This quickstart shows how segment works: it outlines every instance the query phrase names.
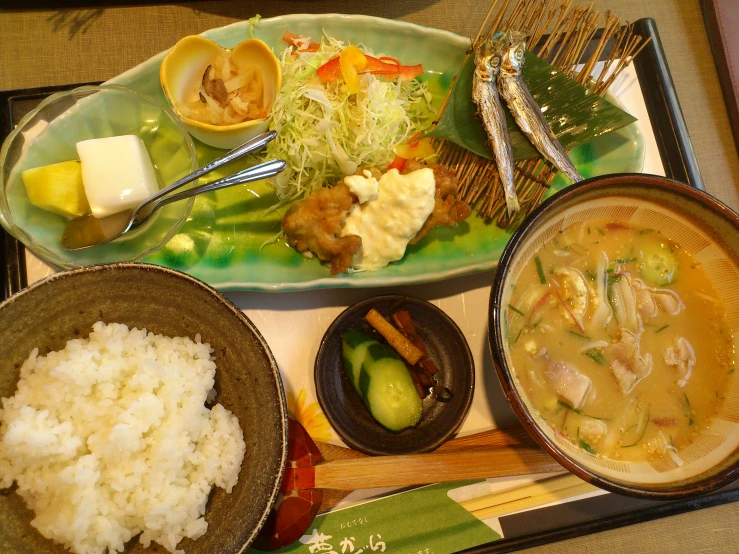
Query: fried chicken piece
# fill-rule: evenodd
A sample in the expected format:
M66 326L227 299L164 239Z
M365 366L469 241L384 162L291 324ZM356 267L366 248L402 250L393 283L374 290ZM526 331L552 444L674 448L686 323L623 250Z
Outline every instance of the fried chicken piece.
M320 260L331 263L331 273L335 275L346 271L351 265L353 256L361 249L362 239L357 235L338 236L344 219L356 200L347 185L342 181L334 187L323 187L305 199L295 203L287 211L282 221L282 226L291 245L301 252L309 250L318 256Z
M282 225L290 244L301 252L308 250L314 253L322 261L331 263L331 274L343 273L351 266L353 257L362 247L362 238L355 235L339 236L344 219L358 201L342 179L337 186L322 188L290 207L283 218ZM434 208L422 227L409 244L415 244L437 225L453 226L467 218L471 212L470 205L456 198L457 188L457 179L453 172L440 165L424 164L415 160L408 160L402 173L406 174L430 166L434 173L436 187ZM381 173L375 168L369 168L375 178L380 179Z
M404 174L430 166L433 170L436 184L435 205L432 213L409 244L417 244L425 235L438 225L453 226L465 220L471 213L471 208L467 203L456 198L458 181L456 175L449 169L440 165L424 164L416 160L408 160L402 172Z

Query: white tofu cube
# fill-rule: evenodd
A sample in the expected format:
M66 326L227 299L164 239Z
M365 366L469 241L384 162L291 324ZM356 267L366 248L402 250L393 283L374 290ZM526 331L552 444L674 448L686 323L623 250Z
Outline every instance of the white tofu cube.
M82 178L86 195L94 217L104 217L133 208L159 190L154 168L143 141L139 137L132 135L119 136L81 141L76 145L81 164Z

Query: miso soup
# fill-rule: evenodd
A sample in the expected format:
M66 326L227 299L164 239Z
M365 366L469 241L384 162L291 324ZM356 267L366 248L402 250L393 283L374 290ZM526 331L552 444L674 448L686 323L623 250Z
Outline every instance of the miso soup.
M526 264L514 286L507 312L507 332L513 368L530 402L553 427L588 452L617 460L644 461L670 455L680 466L679 453L710 422L720 406L726 392L730 373L734 371L733 342L725 311L714 288L703 269L686 252L659 232L611 221L596 221L573 225L542 246Z

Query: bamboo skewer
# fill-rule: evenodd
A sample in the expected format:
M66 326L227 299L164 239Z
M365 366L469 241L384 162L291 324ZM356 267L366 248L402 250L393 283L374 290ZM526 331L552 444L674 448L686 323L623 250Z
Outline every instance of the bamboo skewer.
M618 76L648 43L634 33L630 25L625 25L608 10L603 16L591 5L587 6L572 5L572 0L517 0L506 19L511 0L504 0L498 8L499 0L493 0L472 43L473 49L497 31L515 29L530 35L528 48L568 75L575 77L582 84L589 84L595 65L607 51L604 67L594 79L593 92L602 96ZM525 160L515 165L517 194L523 210L512 219L508 218L503 192L494 162L476 155L449 141L435 139L433 143L437 154L437 161L455 171L459 182L459 197L474 207L480 216L503 227L515 226L534 208L540 203L556 174L556 170L546 160ZM604 29L595 48L588 54L588 47L600 26ZM439 116L447 106L450 94L445 97ZM577 73L577 66L583 64L582 69ZM549 36L542 42L547 31Z
M477 34L472 42L474 46L475 45L479 44L480 39L483 32L497 4L498 0L493 0L490 5L488 10L477 33ZM506 0L506 4L500 12L506 9L507 5L510 0Z

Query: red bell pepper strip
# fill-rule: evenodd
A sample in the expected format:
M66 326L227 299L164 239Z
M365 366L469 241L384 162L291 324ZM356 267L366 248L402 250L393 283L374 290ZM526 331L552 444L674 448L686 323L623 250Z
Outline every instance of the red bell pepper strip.
M396 59L387 57L377 58L366 55L367 67L359 73L367 73L391 76L398 76L404 81L410 81L423 73L423 68L421 64L410 66L404 66L398 63ZM325 82L333 82L341 78L342 74L340 68L339 57L335 57L322 65L317 69L317 73L320 79Z
M292 46L296 48L302 52L314 52L318 51L320 45L312 40L306 46L303 40L297 40L306 38L299 35L288 31L286 31L282 38L283 41Z
M396 155L394 159L390 165L389 164L388 170L393 169L397 169L401 173L405 166L406 165L407 159L401 157Z
M421 64L410 66L403 66L396 58L385 56L378 58L367 56L368 61L367 72L374 74L391 75L397 75L405 82L409 81L423 74L423 68Z
M333 58L319 67L318 66L317 73L318 77L324 82L333 82L341 78L340 59L338 56Z

